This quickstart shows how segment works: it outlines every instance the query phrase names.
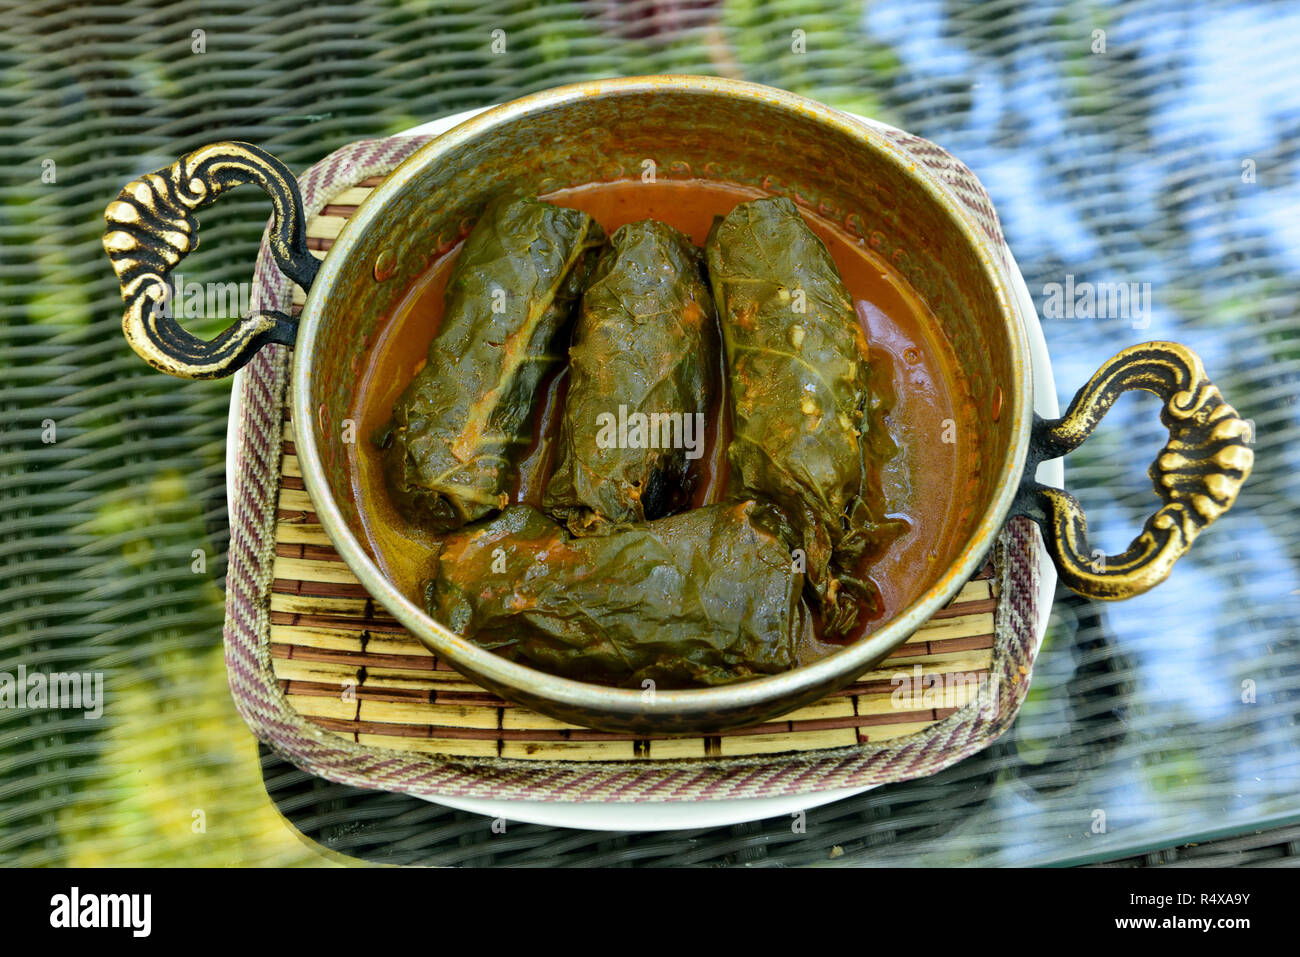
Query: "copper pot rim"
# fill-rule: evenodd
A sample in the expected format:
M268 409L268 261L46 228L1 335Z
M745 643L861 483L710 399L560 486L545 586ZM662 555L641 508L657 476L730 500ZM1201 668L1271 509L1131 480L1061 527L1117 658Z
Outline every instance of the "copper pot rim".
M493 653L443 627L392 584L353 534L336 503L324 473L313 429L303 429L296 439L303 481L316 507L318 518L341 556L369 593L437 656L487 682L598 715L647 717L736 711L770 705L775 715L781 702L796 699L814 688L855 677L904 641L944 606L981 567L1005 524L1026 465L1032 424L1033 392L1026 322L1011 274L1015 267L936 177L925 173L912 157L872 127L830 107L794 93L744 81L692 75L661 75L588 81L545 90L475 114L414 152L364 200L339 234L308 295L301 313L291 375L291 393L294 411L313 408L313 361L321 313L355 238L383 219L389 199L399 193L416 172L473 139L489 136L519 117L597 98L664 92L751 99L807 118L858 141L918 184L946 213L980 257L983 276L997 296L1011 349L1014 385L1001 413L1013 416L1012 439L1001 455L991 456L1000 475L996 493L956 559L922 595L871 634L816 661L779 674L716 687L657 691L650 699L640 690L611 687L552 675Z

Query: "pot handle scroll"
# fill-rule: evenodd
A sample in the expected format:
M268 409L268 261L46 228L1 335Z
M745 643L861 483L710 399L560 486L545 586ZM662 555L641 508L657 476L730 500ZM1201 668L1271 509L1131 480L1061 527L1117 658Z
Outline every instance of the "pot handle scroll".
M1165 580L1202 530L1230 508L1253 465L1251 426L1228 404L1206 374L1199 357L1185 346L1168 342L1151 342L1127 348L1106 363L1076 395L1061 419L1035 419L1029 461L1013 512L1031 517L1040 525L1050 554L1064 584L1086 598L1114 600L1137 596ZM1064 490L1042 485L1033 479L1039 462L1064 455L1082 445L1122 393L1137 389L1154 393L1165 402L1160 416L1170 438L1147 472L1162 503L1122 554L1102 556L1089 548L1086 516L1078 501Z
M210 341L199 339L182 328L165 307L171 296L169 274L198 244L198 211L232 188L249 183L259 185L273 201L268 246L280 271L308 290L320 265L307 249L303 206L295 178L277 158L248 143L222 142L187 153L169 167L145 175L127 185L105 211L104 247L118 277L125 306L123 325L125 337L134 350L154 368L181 378L217 378L230 375L249 361L266 342L293 344L298 326L294 318L278 311L262 310L251 312Z

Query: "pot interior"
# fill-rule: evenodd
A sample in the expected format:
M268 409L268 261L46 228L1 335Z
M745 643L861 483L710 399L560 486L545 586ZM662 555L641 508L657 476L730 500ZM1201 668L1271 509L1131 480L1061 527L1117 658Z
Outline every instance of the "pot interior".
M593 96L555 93L534 98L526 109L513 104L475 118L414 154L366 202L339 239L308 305L318 313L313 335L300 339L298 362L310 363L310 409L294 411L299 428L310 421L328 490L357 541L365 541L342 437L359 372L382 324L425 271L465 236L489 199L505 191L545 194L568 187L639 178L651 159L660 178L720 181L792 198L885 258L929 307L960 374L956 378L966 395L950 436L932 436L935 442L956 440L963 466L933 567L933 585L952 585L952 566L980 536L987 544L1000 523L997 495L1015 476L1015 444L1023 434L1027 390L1021 389L1022 341L989 258L989 247L972 244L950 204L904 171L916 161L851 120L827 124L818 110L802 109L788 97L726 91L664 79L613 84Z

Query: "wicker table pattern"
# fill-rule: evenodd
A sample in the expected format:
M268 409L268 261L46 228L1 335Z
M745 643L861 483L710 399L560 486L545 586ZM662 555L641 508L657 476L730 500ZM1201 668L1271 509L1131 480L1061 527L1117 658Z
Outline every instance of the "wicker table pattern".
M27 863L312 863L342 859L310 849L285 822L342 855L374 861L483 864L832 864L1293 862L1300 809L1300 643L1296 643L1300 408L1300 261L1294 229L1300 98L1292 73L1300 30L1294 10L1213 3L1024 4L848 3L526 3L460 0L439 4L180 3L161 6L1 5L2 140L0 391L6 413L0 495L0 668L103 673L104 716L57 710L0 710L0 861ZM1205 536L1168 585L1128 604L1103 607L1060 594L1030 697L1015 727L990 749L937 775L811 811L801 833L787 820L676 834L608 835L517 825L498 836L481 817L319 781L258 753L228 699L220 653L226 522L223 459L228 382L172 382L147 370L122 342L116 285L99 246L102 209L125 181L207 141L257 141L298 170L349 141L390 134L436 116L591 76L663 71L718 73L779 85L931 137L970 165L990 190L1032 293L1066 280L1150 283L1154 295L1144 320L1047 318L1045 328L1063 395L1123 344L1159 337L1189 343L1256 431L1257 468L1236 509ZM1103 547L1126 542L1151 500L1138 450L1157 447L1159 427L1149 406L1125 400L1068 472ZM203 248L184 265L191 280L246 281L268 207L251 189L204 213ZM223 314L189 320L205 334L225 325ZM1174 846L1232 835L1230 842L1177 850ZM492 52L492 31L504 31L505 51Z

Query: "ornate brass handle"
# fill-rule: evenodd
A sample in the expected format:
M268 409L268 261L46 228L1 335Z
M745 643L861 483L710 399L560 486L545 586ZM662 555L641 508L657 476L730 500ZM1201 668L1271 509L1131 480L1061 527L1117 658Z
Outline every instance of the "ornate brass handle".
M107 225L103 242L118 277L125 306L123 331L132 348L153 367L177 377L214 378L229 375L245 364L267 342L293 344L297 320L277 311L255 311L207 342L187 333L163 308L170 297L169 274L198 243L197 211L231 188L248 183L259 185L271 198L273 210L269 246L278 268L305 289L310 287L320 263L307 251L302 203L295 178L283 164L261 149L248 143L223 142L188 153L171 166L146 175L126 186L104 212Z
M1198 356L1184 346L1168 342L1152 342L1127 348L1105 364L1077 394L1061 419L1035 421L1031 453L1015 510L1038 521L1063 582L1074 591L1089 598L1112 600L1140 595L1167 578L1176 560L1187 551L1198 534L1231 506L1253 465L1250 428L1209 380ZM1134 388L1152 392L1165 401L1160 419L1169 431L1169 440L1147 472L1162 503L1127 549L1119 555L1104 556L1089 549L1086 516L1076 499L1063 490L1044 486L1032 479L1039 462L1073 451L1088 437L1121 394Z

